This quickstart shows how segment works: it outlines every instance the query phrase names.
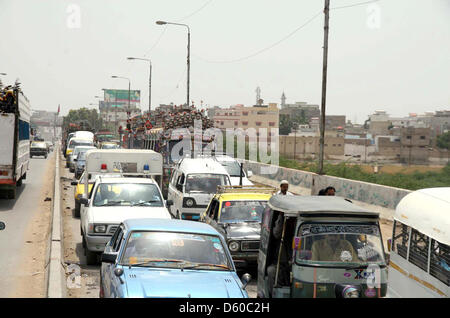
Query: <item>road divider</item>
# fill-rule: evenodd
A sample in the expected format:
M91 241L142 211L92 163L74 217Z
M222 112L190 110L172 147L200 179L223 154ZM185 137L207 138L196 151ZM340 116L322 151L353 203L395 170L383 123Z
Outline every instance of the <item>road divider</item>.
M60 184L59 161L59 146L56 146L54 152L56 156L55 165L55 171L54 192L53 201L52 222L50 240L49 245L50 247L48 265L48 275L47 298L62 298L66 297L66 291L65 266L63 260L63 248L62 239L63 235L62 230L62 224L60 200Z

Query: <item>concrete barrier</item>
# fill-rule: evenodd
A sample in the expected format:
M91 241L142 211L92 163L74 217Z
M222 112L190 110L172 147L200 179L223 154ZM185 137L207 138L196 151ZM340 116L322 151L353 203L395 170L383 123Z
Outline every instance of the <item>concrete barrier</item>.
M402 198L412 191L403 189L365 182L330 176L321 175L311 172L274 166L251 161L246 161L245 165L247 169L252 171L253 175L250 179L255 182L271 185L279 188L279 182L284 179L290 182L289 190L297 194L304 195L317 195L320 189L332 186L336 189L336 195L350 199L356 204L363 207L380 213L380 217L392 220L393 213L397 205Z
M63 262L63 249L62 240L63 236L62 229L62 224L60 200L60 185L59 162L59 147L55 147L54 151L56 155L54 193L52 220L52 226L50 250L49 271L48 275L47 298L61 298L66 297L66 283L65 268Z

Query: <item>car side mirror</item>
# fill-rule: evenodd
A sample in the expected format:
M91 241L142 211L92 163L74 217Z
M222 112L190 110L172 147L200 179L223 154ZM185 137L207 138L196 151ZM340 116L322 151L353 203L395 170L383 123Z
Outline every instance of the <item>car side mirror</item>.
M104 263L109 263L114 264L117 258L117 254L109 253L102 253L101 258L101 262Z
M6 226L4 222L0 222L0 230L4 230Z
M77 186L78 184L78 182L76 181L72 181L71 184L73 186Z
M253 174L251 170L248 170L247 173L247 177L249 178L253 176Z
M241 281L243 285L242 289L245 289L248 284L251 280L251 275L247 273L246 273L242 276Z
M82 204L86 206L89 204L89 199L82 197L80 199L80 204Z
M174 200L167 200L166 203L167 206L172 206L174 204L173 201Z

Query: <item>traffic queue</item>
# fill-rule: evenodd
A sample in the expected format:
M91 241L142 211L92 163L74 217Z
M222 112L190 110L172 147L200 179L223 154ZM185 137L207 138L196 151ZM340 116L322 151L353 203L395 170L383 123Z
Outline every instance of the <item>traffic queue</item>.
M397 274L394 282L388 275L389 264L381 233L379 214L362 208L341 197L331 196L299 196L267 186L255 185L246 178L253 173L244 169L236 159L222 154L210 157L182 158L171 166L167 194L162 192L164 176L163 158L161 154L152 150L121 149L96 145L75 133L67 143L66 155L76 152L76 162L83 160L82 170L72 169L80 179L74 182L75 217L80 217L80 232L88 265L100 264L100 297L195 297L248 298L246 288L252 277L245 271L257 268L257 296L261 298L335 297L340 298L377 298L408 291L397 288L404 278ZM438 286L436 294L448 296L448 276L435 270L433 286ZM448 264L448 241L429 236L437 247L440 264ZM399 265L408 266L399 256L413 255L413 249L407 255L397 242L393 247L396 263L395 271L402 273ZM393 227L400 227L397 220Z

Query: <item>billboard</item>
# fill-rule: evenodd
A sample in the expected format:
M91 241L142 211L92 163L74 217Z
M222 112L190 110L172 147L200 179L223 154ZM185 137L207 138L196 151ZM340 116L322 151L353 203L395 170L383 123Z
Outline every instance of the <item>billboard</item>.
M140 103L140 90L130 90L130 93L128 90L110 89L103 89L104 91L104 101L108 103L111 103L111 107L120 107L125 104L126 106L128 103L129 97L130 99L130 105L138 107Z

